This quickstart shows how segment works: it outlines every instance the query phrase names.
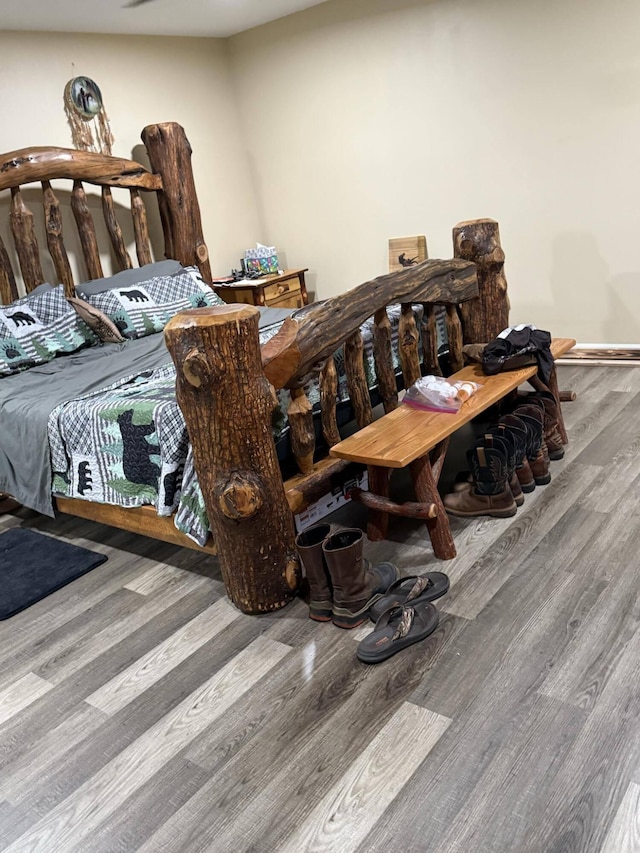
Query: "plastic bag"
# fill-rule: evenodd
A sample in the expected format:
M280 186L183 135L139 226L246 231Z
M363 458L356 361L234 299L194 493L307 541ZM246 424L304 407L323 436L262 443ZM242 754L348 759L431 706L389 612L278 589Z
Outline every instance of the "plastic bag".
M464 402L477 391L480 385L473 382L451 382L441 377L429 375L416 381L407 391L404 397L403 402L415 408L431 411L454 413L458 411Z

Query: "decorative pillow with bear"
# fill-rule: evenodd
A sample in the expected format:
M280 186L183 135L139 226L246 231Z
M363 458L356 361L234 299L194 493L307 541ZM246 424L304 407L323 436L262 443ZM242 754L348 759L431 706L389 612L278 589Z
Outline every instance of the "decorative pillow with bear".
M62 285L55 287L42 285L30 294L8 305L0 305L0 375L9 375L49 361L59 354L76 352L80 348L99 343L97 337L66 300Z
M220 305L224 303L204 280L196 267L179 268L177 272L167 275L154 275L135 284L118 284L118 273L110 285L106 279L103 285L110 288L91 293L81 285L77 289L78 294L88 303L106 314L125 338L138 338L161 331L169 320L181 311L192 308Z

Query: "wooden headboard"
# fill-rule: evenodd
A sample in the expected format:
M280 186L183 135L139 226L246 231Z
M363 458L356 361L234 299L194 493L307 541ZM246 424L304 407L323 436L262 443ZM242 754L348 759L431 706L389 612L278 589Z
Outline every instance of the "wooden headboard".
M10 228L24 287L27 293L46 280L32 212L24 201L22 187L35 182L41 183L47 248L58 280L52 284L62 283L68 296L74 295L75 282L63 236L61 206L51 185L52 180L66 179L72 182L71 206L79 238L86 275L81 281L104 277L97 231L84 188L85 184L101 186L102 209L116 271L134 267L124 239L122 228L117 219L111 187L128 188L137 260L139 266L151 262L152 256L146 210L141 193L156 193L164 238L164 256L180 261L184 265L197 265L208 282L212 279L207 248L203 238L200 212L191 165L191 148L183 128L174 122L145 126L142 136L153 172L135 161L72 149L45 147L27 148L0 155L0 200L5 192L10 192ZM19 297L19 288L8 250L0 235L0 302L6 304Z

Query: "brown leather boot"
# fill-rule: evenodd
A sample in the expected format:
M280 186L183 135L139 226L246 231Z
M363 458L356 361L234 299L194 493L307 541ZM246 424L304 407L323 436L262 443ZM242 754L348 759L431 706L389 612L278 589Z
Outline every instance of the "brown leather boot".
M516 449L512 439L505 430L496 425L489 427L487 432L476 443L476 448L483 447L495 447L502 452L507 460L507 466L508 484L517 507L524 503L524 494L515 470ZM454 483L452 489L453 493L460 492L470 489L473 483L473 476L471 472L462 472Z
M524 422L528 430L529 438L527 449L527 456L536 485L547 485L551 480L549 469L549 459L543 437L543 407L533 404L519 405L513 413Z
M484 447L493 446L502 451L505 455L507 461L506 465L507 469L507 482L512 493L515 502L517 506L521 506L524 502L524 494L517 476L515 472L516 464L516 445L513 437L505 429L498 426L491 426L484 437Z
M507 480L507 461L503 452L494 447L477 447L467 452L467 457L474 481L470 489L445 495L443 502L445 509L449 514L462 517L488 516L493 517L511 517L516 513L517 507Z
M333 588L333 605L332 614L333 622L336 626L347 629L354 628L367 620L371 606L385 594L390 585L399 579L400 573L396 566L391 563L382 563L371 569L369 562L363 558L363 547L364 539L362 531L358 529L344 529L324 540L322 547Z
M324 523L312 527L301 533L296 538L295 543L302 564L309 588L309 617L316 621L326 622L332 619L333 596L330 577L325 560L322 545L326 538L331 534L332 528L330 524Z
M529 465L526 453L527 449L528 435L527 428L523 422L514 415L505 415L499 419L498 425L502 428L506 430L516 444L516 466L515 471L522 490L525 494L531 492L535 489L535 481Z
M543 422L544 440L547 446L548 453L550 460L555 461L564 458L563 442L559 427L559 408L555 398L550 391L538 391L533 396L541 402L543 407Z

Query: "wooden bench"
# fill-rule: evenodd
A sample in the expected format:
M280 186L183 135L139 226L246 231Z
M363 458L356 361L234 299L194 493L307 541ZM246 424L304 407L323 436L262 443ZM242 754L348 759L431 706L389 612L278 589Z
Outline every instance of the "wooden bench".
M369 491L354 490L352 497L369 507L368 538L373 541L386 538L389 514L424 518L436 557L446 560L457 556L446 512L438 492L437 484L441 473L450 436L465 424L507 396L529 379L536 386L537 366L486 376L478 363L466 367L449 377L450 381L474 381L482 386L455 414L424 411L402 405L332 447L330 452L333 457L365 464L369 467ZM389 499L389 485L391 470L409 466L418 503L396 504ZM551 350L555 360L575 346L575 339L559 338L552 341ZM560 407L560 396L554 367L549 385ZM561 420L559 428L566 442L566 432Z

